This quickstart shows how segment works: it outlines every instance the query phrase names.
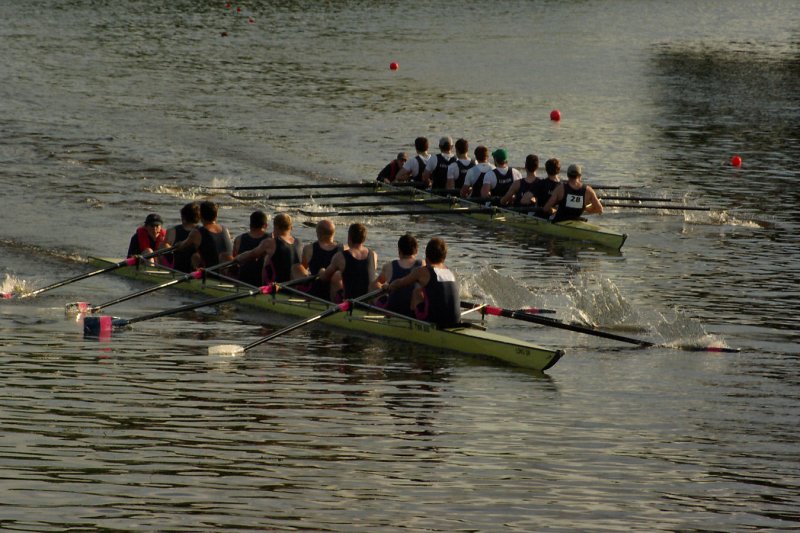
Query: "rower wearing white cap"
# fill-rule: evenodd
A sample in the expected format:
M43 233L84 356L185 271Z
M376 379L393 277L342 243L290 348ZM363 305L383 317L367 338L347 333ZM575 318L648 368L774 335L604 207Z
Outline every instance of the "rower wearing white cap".
M553 192L543 210L546 215L554 222L579 219L583 213L603 214L603 207L594 190L589 186L582 183L582 166L572 163L568 168L567 172L568 182L562 182Z

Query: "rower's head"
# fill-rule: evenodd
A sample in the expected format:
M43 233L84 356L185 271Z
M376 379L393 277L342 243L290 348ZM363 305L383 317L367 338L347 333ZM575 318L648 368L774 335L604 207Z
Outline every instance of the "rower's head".
M555 158L551 158L546 161L545 166L546 171L549 176L555 176L559 174L561 169L559 160Z
M508 160L508 154L506 150L502 148L499 148L492 152L492 156L497 166L501 166L506 164Z
M453 146L453 142L452 137L445 136L440 138L439 143L439 147L442 153L448 153L452 150Z
M401 258L406 257L411 257L415 256L418 252L418 241L412 234L407 233L399 238L397 246L398 246L398 254Z
M408 160L408 156L406 152L399 152L397 155L396 160L398 165L400 166L404 165L407 160Z
M216 221L218 213L218 208L217 204L211 201L203 201L200 205L200 217L204 224L217 222Z
M152 213L147 215L146 220L145 218L144 226L151 238L155 239L160 232L162 228L163 222L162 218L157 213Z
M348 243L351 247L356 246L363 244L366 240L367 233L367 229L365 225L361 223L354 223L349 226L348 231Z
M488 161L488 156L489 154L487 146L479 145L474 152L475 158L479 163L483 163Z
M316 233L318 241L325 242L332 241L335 234L335 225L331 220L325 219L318 222L316 226Z
M459 138L455 143L455 148L458 155L467 156L469 151L469 144L467 140L463 138Z
M428 151L429 145L427 137L417 137L414 142L416 151L419 153L424 153Z
M186 204L181 208L180 212L181 220L183 224L195 224L199 223L200 219L200 210L198 202L191 202Z
M278 213L274 218L273 224L276 231L280 233L291 231L292 227L292 220L289 214L283 213Z
M526 171L529 173L533 173L538 169L539 165L539 157L534 154L530 154L526 156L525 165Z
M582 176L582 166L577 164L572 164L568 167L567 174L568 179L573 180L579 180Z
M268 226L268 218L265 212L259 210L251 213L249 222L251 230L257 230L261 229L266 230Z
M437 264L442 263L445 261L447 254L447 246L445 241L438 237L432 237L426 245L426 262L429 264Z

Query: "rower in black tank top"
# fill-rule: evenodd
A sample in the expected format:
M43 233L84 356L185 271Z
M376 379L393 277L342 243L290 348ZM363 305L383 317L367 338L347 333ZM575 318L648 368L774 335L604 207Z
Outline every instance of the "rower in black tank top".
M220 254L231 250L231 244L227 233L224 229L218 233L213 233L203 226L197 228L201 234L201 242L198 250L203 262L203 267L208 268L219 264L219 256Z
M274 282L279 283L291 280L291 269L294 264L301 263L302 246L299 239L295 238L292 244L286 242L280 236L275 239L275 250L272 256L269 264L265 265L264 272L264 282Z
M446 268L435 268L431 266L425 266L429 270L430 278L428 283L423 289L425 296L422 309L418 308L416 314L417 318L430 322L441 328L454 327L461 321L459 288L452 271Z
M191 250L186 250L173 253L173 268L182 272L192 272L191 258L194 252ZM173 228L175 235L174 243L178 243L183 241L189 236L190 230L185 229L181 223Z
M264 258L262 257L252 261L247 261L239 266L239 279L244 282L254 286L260 286L263 282L262 277L262 273L264 262ZM264 240L270 237L268 234L255 238L244 232L239 239L239 254L246 252L255 248Z
M341 246L336 246L330 250L324 250L320 245L318 241L312 244L312 255L309 261L308 268L310 274L315 275L323 268L328 268L333 257L337 252L341 250ZM312 282L308 293L312 295L326 300L330 300L330 283L317 279Z
M411 307L411 301L414 288L413 286L406 287L389 294L387 308L392 311L409 316L414 316ZM392 260L392 276L389 282L406 276L415 268L422 266L421 260L416 260L413 265L407 268L400 266L398 259Z
M370 253L365 258L360 260L353 257L349 250L344 250L343 254L345 261L345 268L342 274L342 279L344 287L344 298L345 300L359 297L367 293L369 289L369 267Z

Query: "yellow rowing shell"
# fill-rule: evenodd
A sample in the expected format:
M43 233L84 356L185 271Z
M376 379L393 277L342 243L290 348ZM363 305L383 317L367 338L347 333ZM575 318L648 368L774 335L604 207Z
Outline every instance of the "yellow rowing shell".
M581 220L571 220L554 223L546 219L534 216L525 212L515 211L498 207L493 207L485 212L464 212L463 215L482 222L501 225L529 231L539 234L575 240L595 243L615 251L620 251L627 238L627 234L613 232L595 224ZM447 209L455 207L468 208L480 207L478 203L454 197L445 197L415 188L412 193L415 197L426 198L442 198L442 203L428 203L426 207ZM408 191L407 187L395 186L381 183L380 188L393 191Z
M439 329L429 323L393 314L385 314L374 308L357 307L351 312L335 314L321 321L331 326L432 347L440 350L496 359L512 365L539 371L543 371L553 366L564 354L563 350L544 348L528 342L489 332L481 328L463 327ZM283 315L306 318L319 314L329 308L332 304L300 297L288 291L279 291L269 295L257 295L236 300L237 304ZM132 279L160 284L183 274L159 267L122 267L112 272ZM245 289L233 284L209 280L186 281L172 286L184 290L198 292L213 297L225 296ZM92 265L102 268L118 263L119 259L89 258Z

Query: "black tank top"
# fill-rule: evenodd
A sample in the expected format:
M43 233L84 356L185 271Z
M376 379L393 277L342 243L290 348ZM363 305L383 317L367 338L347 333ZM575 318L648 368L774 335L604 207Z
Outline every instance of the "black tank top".
M505 195L511 186L514 180L513 177L513 170L509 165L505 174L502 174L498 168L494 169L493 171L496 177L497 183L491 194L493 196L497 196L501 197Z
M340 250L340 246L337 246L330 250L324 250L319 244L319 242L314 242L312 248L313 250L312 255L309 261L308 267L310 274L314 275L318 273L321 268L327 268L329 265L334 255Z
M446 188L447 178L447 171L450 164L455 161L455 156L450 156L449 158L442 154L437 154L437 163L435 169L431 174L432 188L437 189L441 189Z
M219 264L219 254L231 251L231 244L225 229L221 226L222 230L218 233L212 233L206 227L201 226L199 230L201 234L201 242L198 250L203 261L203 266L207 268Z
M585 198L586 184L577 189L572 188L567 181L564 184L564 196L561 201L553 219L554 222L566 220L574 220L579 218L583 214Z
M342 277L344 288L344 299L357 298L367 293L369 288L369 271L368 267L371 253L365 259L359 260L353 257L349 250L345 250L343 253L345 260L345 268Z
M184 251L173 253L173 258L174 262L173 267L177 270L188 273L192 271L191 258L194 253L193 249ZM190 231L185 229L181 223L173 228L175 232L175 243L181 242L188 238Z
M456 189L460 189L464 186L465 177L469 169L470 169L476 165L476 161L471 160L469 164L463 164L459 159L456 162L459 170L459 174L454 184Z
M479 176L475 183L474 183L472 187L472 191L470 197L475 198L479 198L481 195L481 190L483 186L484 178L486 172L482 172Z
M413 316L411 308L411 300L414 288L412 285L399 290L389 295L387 308L392 311L409 316ZM401 267L398 260L392 260L392 276L390 282L408 275L413 269L421 266L421 260L416 260L412 266L408 268Z
M301 261L302 246L299 239L295 238L294 244L289 244L278 236L275 240L275 250L272 256L269 264L265 266L265 273L264 280L267 280L279 283L291 280L291 267Z
M244 282L255 286L259 286L263 283L262 276L264 261L263 257L256 260L244 263L239 266L239 279ZM251 237L247 232L240 236L240 243L238 251L240 254L255 248L264 240L270 237L266 234L258 238Z
M430 275L430 281L423 289L425 293L425 316L417 316L442 328L452 327L460 323L460 305L459 288L451 271L446 268L437 268L426 266Z
M411 177L411 181L420 181L424 170L426 166L426 163L421 156L417 155L415 158L417 162L418 169L417 174Z
M548 179L544 179L535 181L534 194L537 207L544 207L553 192L561 182Z

